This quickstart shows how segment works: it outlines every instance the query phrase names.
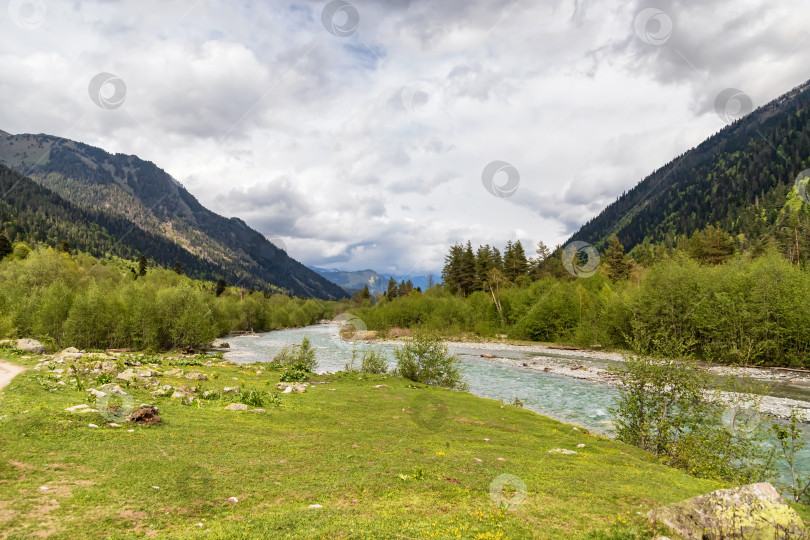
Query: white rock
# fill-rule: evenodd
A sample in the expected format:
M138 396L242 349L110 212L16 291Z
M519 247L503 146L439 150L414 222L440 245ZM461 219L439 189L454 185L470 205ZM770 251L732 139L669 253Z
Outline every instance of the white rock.
M577 445L577 448L584 448L586 445L582 443L581 443Z
M246 411L248 408L248 406L244 404L238 403L231 403L224 409L231 411Z
M92 388L88 390L88 392L98 398L101 398L106 397L107 394L105 392L94 389Z
M556 453L566 455L574 455L578 454L578 452L570 450L558 448L557 449L553 449L548 451L548 453Z
M80 404L78 405L72 406L65 409L64 410L68 412L76 412L83 409L88 409L89 407L88 405L84 404Z
M308 506L310 507L308 508L313 509L318 509L323 508L323 506L319 504L313 504Z
M97 428L100 426L91 423L87 425L89 426L87 427L92 428Z
M293 389L293 387L291 386L289 386L285 388L282 393L286 394L291 393L292 393Z
M229 502L234 504L239 502L237 498L235 497L230 497L226 500Z
M40 489L38 490L45 491L49 490L50 489L46 486L42 486L38 488Z

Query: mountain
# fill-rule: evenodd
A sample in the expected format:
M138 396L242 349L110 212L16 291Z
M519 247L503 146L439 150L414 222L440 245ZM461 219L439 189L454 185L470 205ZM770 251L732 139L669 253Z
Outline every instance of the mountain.
M423 291L427 288L430 281L429 276L413 275L382 275L373 270L369 269L358 271L343 271L335 269L329 269L312 266L308 267L323 277L349 291L361 290L364 286L368 285L371 295L386 293L389 280L391 276L398 282L411 280L415 288L420 286Z
M606 239L615 233L627 249L646 242L672 241L680 234L689 235L712 224L735 236L740 242L757 242L768 236L779 240L779 235L806 235L810 226L794 187L798 174L810 166L810 81L800 86L725 128L699 145L654 172L584 225L571 238L604 247Z
M205 208L170 175L152 163L130 155L108 153L98 148L54 136L23 134L18 135L0 134L0 163L30 179L48 191L37 191L22 177L3 168L2 173L10 197L3 197L3 223L14 222L16 229L29 235L25 226L37 228L36 240L66 240L75 247L100 255L111 252L131 257L142 254L162 265L171 267L176 260L190 276L208 279L224 278L229 284L262 289L279 288L296 295L332 299L346 297L345 291L293 259L239 219L222 217ZM37 206L40 202L60 211L55 214ZM31 193L37 203L24 200L21 193ZM50 223L51 229L40 230L44 223Z

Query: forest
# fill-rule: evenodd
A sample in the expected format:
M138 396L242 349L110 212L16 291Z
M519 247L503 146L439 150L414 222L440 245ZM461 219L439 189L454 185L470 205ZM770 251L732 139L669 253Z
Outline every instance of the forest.
M776 240L764 244L755 252L738 250L733 237L712 226L691 235L679 237L674 245L649 245L628 255L615 235L601 253L584 249L572 254L558 246L553 252L540 242L535 257L527 258L520 242L509 243L502 253L493 246L452 245L446 257L442 284L423 292L411 291L404 295L380 295L376 304L358 297L352 310L370 330L384 331L399 327L437 332L447 337L495 337L506 334L510 339L546 342L598 349L626 350L669 357L686 357L732 364L809 367L810 335L806 330L810 315L810 274L795 260L790 259Z
M294 326L304 326L332 316L331 303L230 286L223 281L213 282L196 280L184 275L179 263L174 270L150 266L145 256L138 262L117 258L98 259L87 254L58 250L45 245L33 248L22 242L11 244L4 234L0 237L0 337L30 337L38 339L53 349L70 346L88 349L127 348L138 350L165 350L182 347L203 348L220 335L241 331L266 331Z

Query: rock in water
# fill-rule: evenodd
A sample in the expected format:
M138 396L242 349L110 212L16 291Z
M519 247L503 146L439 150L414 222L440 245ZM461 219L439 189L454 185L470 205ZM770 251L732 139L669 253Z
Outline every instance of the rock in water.
M661 522L683 537L690 540L729 538L763 539L784 538L807 538L807 531L800 517L785 501L770 483L757 483L744 486L720 490L655 509L648 513L648 517Z
M211 347L214 348L230 348L230 347L229 343L221 339L216 339L212 342Z
M46 350L45 346L38 341L37 340L24 338L25 339L18 339L16 344L16 348L28 353L39 354L44 354Z
M157 424L161 423L161 419L158 413L158 409L153 406L147 406L145 407L140 407L131 414L128 421L139 424Z

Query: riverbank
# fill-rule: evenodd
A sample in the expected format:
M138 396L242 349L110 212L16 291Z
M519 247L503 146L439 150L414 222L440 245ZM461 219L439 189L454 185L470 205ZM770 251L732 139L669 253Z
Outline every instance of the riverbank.
M119 354L113 364L87 364L87 385L81 390L64 366L47 363L18 375L0 398L0 530L12 537L200 537L404 537L557 538L650 537L643 518L648 509L727 486L660 465L646 452L500 402L463 393L425 387L397 377L342 374L313 377L303 393L282 394L277 389L280 373L263 363L235 365L209 357L196 366L191 356ZM156 405L163 422L154 426L109 422L95 391L118 392L101 386L91 370L100 368L137 404ZM230 401L199 399L205 392L229 395L227 387L279 393L280 403L231 411ZM39 364L43 357L24 359L8 355L2 359L29 367ZM499 488L506 482L518 482L520 497ZM797 507L807 520L807 508Z

